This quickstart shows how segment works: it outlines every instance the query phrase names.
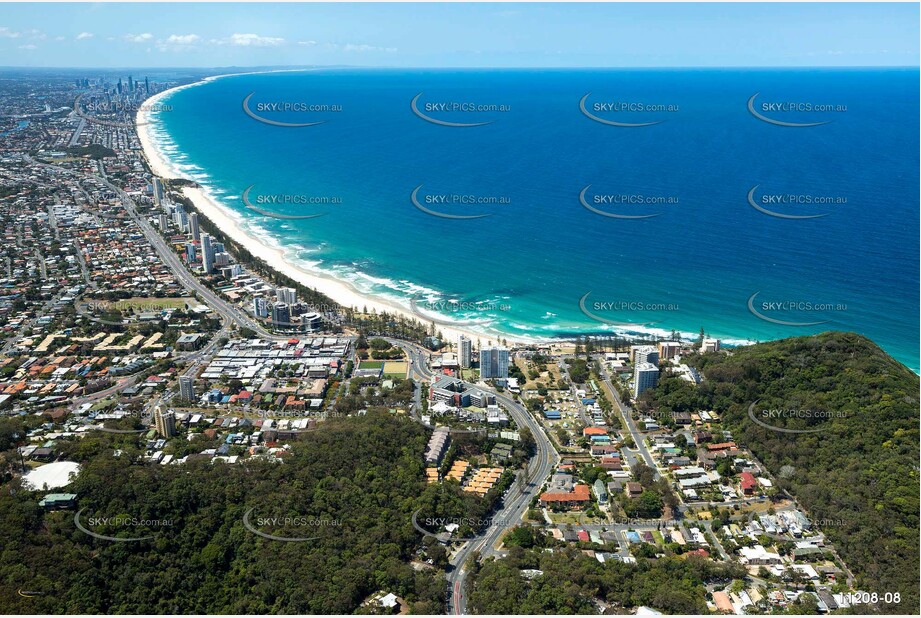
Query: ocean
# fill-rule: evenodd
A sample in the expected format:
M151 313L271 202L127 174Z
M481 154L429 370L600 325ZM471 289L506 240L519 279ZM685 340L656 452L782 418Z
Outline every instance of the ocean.
M468 330L538 340L591 332L696 336L701 329L731 345L841 329L866 335L915 372L919 371L918 69L407 70L321 69L225 77L168 93L153 130L158 149L256 235L279 247L304 267L347 281L364 294L386 298L440 322L456 322ZM322 215L304 220L275 217Z

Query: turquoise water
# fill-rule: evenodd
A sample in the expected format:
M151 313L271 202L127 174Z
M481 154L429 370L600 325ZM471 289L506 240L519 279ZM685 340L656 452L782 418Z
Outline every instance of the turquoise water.
M252 232L283 247L304 265L346 280L364 293L382 296L408 307L414 296L426 314L488 333L541 339L583 333L706 332L734 343L837 330L862 332L916 372L919 368L918 188L918 70L347 70L233 76L171 93L157 123L158 145L185 176L198 180ZM250 201L265 213L325 215L307 220L283 220L256 213L240 197L251 186ZM746 106L755 93L754 111L788 123L832 122L814 127L779 126L756 118ZM250 93L249 110L274 122L323 124L293 128L262 123L244 113L242 102ZM321 111L273 111L266 103L302 103L325 106ZM419 112L441 122L491 123L472 127L442 126L416 116L409 105L416 95ZM437 103L492 105L489 111L445 112ZM653 126L617 127L592 120L580 111L579 101L586 95L585 109L600 119ZM825 111L789 111L772 103L827 104ZM654 105L653 111L610 111L606 103ZM470 303L460 312L428 304L447 298ZM324 198L327 203L271 203L266 196L294 196L302 202ZM476 219L448 219L425 213L409 197L420 184L416 202L426 210ZM601 213L654 217L622 220L593 212L579 201L582 190L586 204ZM445 195L472 196L476 203L438 202ZM768 215L764 210L784 215L823 217L797 220Z
M17 131L19 131L29 126L31 122L22 120L24 121L18 121L16 126L9 130L8 131L0 132L0 137L8 136Z

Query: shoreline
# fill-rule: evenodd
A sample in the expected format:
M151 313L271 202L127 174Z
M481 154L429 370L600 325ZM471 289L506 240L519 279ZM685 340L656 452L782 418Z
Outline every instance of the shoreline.
M375 296L363 294L347 282L307 270L286 258L283 249L267 244L265 240L246 232L230 213L200 187L182 187L182 194L190 200L198 210L233 240L245 246L254 256L264 260L269 267L326 296L340 305L358 310L364 307L379 314L384 312L396 314L424 325L431 323L408 309ZM147 164L155 176L168 179L185 177L168 158L156 148L156 141L152 131L156 123L149 108L155 108L163 98L183 89L194 87L219 79L235 76L281 72L303 72L317 69L285 69L274 71L258 71L210 76L198 81L168 89L149 97L135 119L137 132ZM435 331L442 334L444 342L455 348L459 336L463 335L474 341L498 343L504 339L509 347L542 342L543 340L529 340L499 332L478 332L458 327L445 325L435 322ZM563 342L568 339L545 340Z
M326 296L338 304L355 309L364 308L377 313L388 312L427 325L434 323L436 333L442 333L443 342L455 347L459 335L463 335L474 341L497 343L505 339L507 347L541 344L571 343L586 333L548 337L528 337L485 328L481 331L441 323L446 319L440 316L434 320L427 320L398 302L361 291L350 283L324 273L308 270L286 256L284 249L244 229L233 211L208 194L205 186L183 187L182 194L189 199L198 210L233 240L247 247L253 255L263 260L272 269ZM153 131L157 124L152 114L162 99L184 89L199 86L219 79L245 75L316 71L320 68L253 71L215 75L165 90L149 97L135 119L137 132L147 164L154 175L169 179L187 178L169 157L158 149ZM752 345L761 342L757 340L719 337L727 347ZM646 339L642 336L632 335L616 329L609 334L634 342ZM693 333L680 332L682 340L693 341ZM668 337L650 332L649 336Z

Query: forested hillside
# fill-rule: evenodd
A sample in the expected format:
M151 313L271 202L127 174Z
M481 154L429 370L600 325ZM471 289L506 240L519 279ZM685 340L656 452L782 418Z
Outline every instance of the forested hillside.
M786 489L797 497L836 546L857 577L860 590L879 593L900 592L902 603L884 609L889 612L919 613L919 378L869 340L853 333L830 332L814 336L793 338L736 349L730 355L710 354L692 360L706 377L700 388L709 406L723 414L723 421L733 428L737 441L753 450ZM783 429L818 430L811 433L792 433L769 429L751 420L748 407L757 400L757 409L810 411L812 418L805 414L770 420L770 424Z
M45 512L36 502L45 492L15 491L10 482L3 485L0 500L0 610L4 613L46 613L103 614L126 613L353 613L367 596L381 589L401 596L418 612L441 612L445 590L444 579L436 569L414 570L409 563L422 540L411 524L411 514L427 500L422 453L428 437L424 428L406 419L371 412L366 416L329 421L301 440L281 463L242 460L232 465L206 461L166 466L137 463L131 437L100 433L74 442L69 456L84 466L76 482L67 490L78 494L83 526L112 537L153 537L138 542L114 542L94 538L76 529L73 510ZM91 517L120 515L161 523L132 527L92 524ZM318 537L306 542L282 542L261 537L245 528L243 518L250 509L249 523L257 530L283 537ZM275 525L269 518L290 517L292 523Z

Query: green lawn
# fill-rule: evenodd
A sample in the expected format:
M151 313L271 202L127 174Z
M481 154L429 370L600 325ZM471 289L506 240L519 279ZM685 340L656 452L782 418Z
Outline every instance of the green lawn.
M461 370L462 378L463 379L468 381L475 382L479 380L479 369L470 368Z

